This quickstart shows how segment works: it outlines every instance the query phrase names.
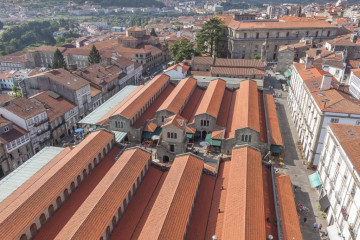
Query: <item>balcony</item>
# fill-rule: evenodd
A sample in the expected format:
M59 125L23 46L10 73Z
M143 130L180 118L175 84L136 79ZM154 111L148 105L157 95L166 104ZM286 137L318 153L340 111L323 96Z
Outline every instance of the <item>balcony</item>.
M42 119L41 121L37 122L34 123L34 127L40 126L42 124L48 121L48 118L44 118L46 119Z

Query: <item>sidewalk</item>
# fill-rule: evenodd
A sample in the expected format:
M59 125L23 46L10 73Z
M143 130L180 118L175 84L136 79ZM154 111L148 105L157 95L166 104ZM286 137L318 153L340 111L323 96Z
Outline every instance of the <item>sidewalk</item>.
M280 127L284 144L284 159L285 167L280 167L279 165L275 166L279 169L279 173L289 174L292 182L292 183L298 187L295 193L295 200L296 204L301 204L309 208L309 212L306 216L304 212L300 214L300 225L303 236L303 239L310 240L317 240L321 239L319 234L312 228L315 221L318 225L322 224L322 230L326 230L327 224L326 220L321 216L321 212L317 207L319 204L319 196L315 189L311 188L308 176L315 171L308 170L299 157L298 151L296 145L298 139L296 129L293 122L287 102L288 93L277 89L274 91L282 93L282 98L275 98ZM307 221L303 226L303 222L305 216L307 217Z

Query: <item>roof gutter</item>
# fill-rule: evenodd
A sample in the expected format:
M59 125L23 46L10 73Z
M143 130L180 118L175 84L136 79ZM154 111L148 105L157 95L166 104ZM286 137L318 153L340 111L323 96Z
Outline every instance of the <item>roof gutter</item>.
M272 164L271 166L271 174L273 189L274 200L275 206L275 210L277 222L278 240L283 240L283 234L281 222L281 218L279 205L278 198L276 183L275 181L276 181L275 177L274 168Z

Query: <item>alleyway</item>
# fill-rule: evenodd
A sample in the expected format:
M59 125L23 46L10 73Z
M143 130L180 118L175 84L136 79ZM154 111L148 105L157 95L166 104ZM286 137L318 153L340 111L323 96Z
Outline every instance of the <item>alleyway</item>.
M304 239L309 240L317 240L321 239L319 234L313 228L314 223L322 224L322 230L326 229L327 225L326 220L321 216L321 212L317 207L319 204L319 196L315 189L311 188L308 176L315 171L308 170L299 157L298 151L296 146L297 138L297 133L293 122L291 116L287 101L288 92L281 91L278 83L276 83L272 77L272 84L274 88L272 92L283 94L281 98L275 97L279 122L284 144L284 160L285 166L281 167L277 164L275 167L279 169L279 173L289 174L292 182L292 183L298 187L295 193L295 200L296 204L301 204L307 207L310 211L306 214L301 212L300 225ZM304 217L307 217L307 222L303 224Z

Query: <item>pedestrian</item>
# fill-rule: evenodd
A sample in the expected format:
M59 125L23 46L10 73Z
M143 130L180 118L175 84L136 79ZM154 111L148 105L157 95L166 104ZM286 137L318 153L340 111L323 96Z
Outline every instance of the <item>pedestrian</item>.
M303 222L303 226L304 226L307 220L307 217L304 217Z
M300 213L301 213L303 209L303 205L301 204L300 203L299 208Z
M295 186L294 184L294 192L296 192L297 188L296 184Z
M307 207L305 206L303 206L302 209L302 211L306 212L307 211Z
M318 228L319 232L320 232L322 228L322 224L319 224Z
M316 232L318 225L316 222L313 224L314 230Z

